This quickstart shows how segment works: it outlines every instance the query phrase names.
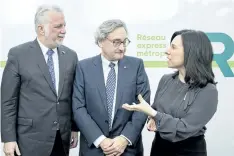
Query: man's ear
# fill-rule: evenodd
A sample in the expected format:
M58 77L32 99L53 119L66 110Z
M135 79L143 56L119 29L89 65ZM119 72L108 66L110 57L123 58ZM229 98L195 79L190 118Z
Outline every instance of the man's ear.
M98 41L98 45L101 49L103 46L103 42L102 41Z
M43 25L39 25L38 28L38 33L42 35L43 37L45 34L45 27Z

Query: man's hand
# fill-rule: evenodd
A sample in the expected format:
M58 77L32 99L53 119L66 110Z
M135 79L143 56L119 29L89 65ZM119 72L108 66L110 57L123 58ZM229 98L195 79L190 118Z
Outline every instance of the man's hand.
M119 136L113 139L113 141L114 141L112 145L112 146L109 147L103 150L106 155L107 156L119 156L123 153L127 146L129 142L123 137L121 136Z
M70 148L71 149L76 147L78 143L78 132L73 132L72 130L71 135Z
M101 147L103 151L111 146L112 146L113 142L114 142L113 139L107 138L106 138L100 143L100 147Z
M20 152L19 148L16 142L6 142L8 143L4 143L3 152L4 150L5 156L15 156L14 153L15 153L15 151L18 156L21 155Z

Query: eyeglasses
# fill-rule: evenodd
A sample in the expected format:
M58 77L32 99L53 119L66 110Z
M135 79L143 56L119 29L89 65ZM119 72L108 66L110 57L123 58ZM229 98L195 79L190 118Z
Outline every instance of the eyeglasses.
M114 47L119 47L122 43L124 47L127 47L130 43L131 41L127 38L123 40L125 41L121 41L120 39L111 40L107 38L106 39L112 43Z

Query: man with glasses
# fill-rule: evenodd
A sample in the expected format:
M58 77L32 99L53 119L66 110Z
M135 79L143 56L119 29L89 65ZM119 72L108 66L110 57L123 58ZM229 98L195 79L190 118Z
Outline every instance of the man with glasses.
M126 48L130 42L128 38L127 29L125 23L120 20L109 20L102 23L98 28L95 35L96 44L100 47L101 51L100 55L80 61L77 65L73 96L73 107L74 119L81 133L80 140L80 155L85 156L92 156L90 155L101 156L105 155L108 156L143 156L143 149L141 133L145 123L147 116L142 113L136 112L131 113L121 108L124 103L138 103L136 95L141 94L148 103L150 100L150 90L148 78L145 71L142 59L128 56L125 56Z

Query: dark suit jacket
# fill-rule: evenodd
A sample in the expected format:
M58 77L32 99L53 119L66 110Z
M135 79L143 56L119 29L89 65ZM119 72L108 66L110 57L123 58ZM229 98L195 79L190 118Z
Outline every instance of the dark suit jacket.
M2 117L1 126L1 130L2 142L17 141L22 155L25 156L49 156L52 150L57 130L58 126L59 127L65 151L68 155L69 150L72 118L72 103L71 105L72 97L73 83L75 75L75 69L77 62L77 54L73 51L65 46L61 46L58 48L59 68L59 88L58 95L53 87L52 82L46 62L37 40L14 47L15 48L10 49L6 66L3 73L1 88L1 102L2 106L1 113Z
M93 143L102 134L109 138L113 138L122 134L132 142L133 146L128 146L123 155L130 156L134 156L139 153L143 153L143 149L141 136L141 132L144 126L147 116L139 112L131 112L121 108L122 104L126 103L131 104L134 102L138 103L137 99L137 95L141 93L148 103L150 100L150 90L148 78L144 69L143 61L137 58L126 56L118 62L118 76L116 102L114 119L111 131L109 133L108 124L108 117L106 99L106 93L101 59L100 55L83 60L78 63L76 71L76 76L74 84L73 101L73 112L75 121L81 133L80 142L80 155L85 156L104 156L101 148L96 148Z

